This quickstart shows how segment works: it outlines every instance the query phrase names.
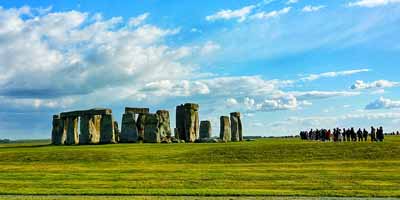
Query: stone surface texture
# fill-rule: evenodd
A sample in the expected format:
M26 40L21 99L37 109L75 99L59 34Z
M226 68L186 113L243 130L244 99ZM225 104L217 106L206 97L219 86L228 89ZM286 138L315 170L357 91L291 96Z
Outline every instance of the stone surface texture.
M220 139L225 142L231 141L231 130L229 118L228 116L221 116L220 119Z
M200 124L200 138L202 139L207 138L211 138L212 134L211 122L207 120L208 121L201 121Z

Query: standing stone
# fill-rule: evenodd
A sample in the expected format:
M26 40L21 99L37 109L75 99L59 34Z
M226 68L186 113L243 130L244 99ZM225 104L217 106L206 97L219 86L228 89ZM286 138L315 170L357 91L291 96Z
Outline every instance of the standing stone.
M119 128L118 123L117 121L114 121L114 129L115 139L117 143L120 141L120 132Z
M101 118L100 138L100 143L105 144L116 143L114 131L114 122L113 118L111 114L103 114Z
M178 128L174 128L174 135L175 139L179 140L179 133Z
M228 116L221 116L220 119L220 139L225 142L231 141L231 129L230 125L229 118Z
M201 121L200 126L200 139L209 138L211 138L212 134L211 123L210 121Z
M62 120L59 115L54 115L52 125L53 125L52 130L52 144L56 145L60 145L65 143L66 135L64 135L63 127L62 124Z
M66 118L64 126L66 126L67 133L66 134L67 136L66 140L66 144L69 145L77 144L79 143L78 126L78 117L76 116L75 116L66 117Z
M135 114L131 113L127 113L123 114L121 129L120 142L124 143L133 142L137 142L138 136L138 132L135 120Z
M99 143L100 139L100 128L101 116L99 115L87 115L85 114L80 117L80 131L81 133L79 137L79 144L95 144Z
M171 138L172 135L170 126L170 122L169 111L165 110L159 110L155 113L158 115L160 121L159 123L159 127L160 137L162 138L166 137L167 138Z
M177 111L176 118L176 124L177 130L179 133L179 139L184 140L187 142L193 142L198 138L199 134L199 114L198 116L199 104L187 103L186 104L178 106L177 105L176 113Z
M144 137L144 142L151 143L160 143L161 141L160 133L159 129L160 119L158 115L156 114L145 114L145 118Z
M231 130L231 141L235 142L238 141L243 141L242 130L242 126L240 116L240 112L232 112L231 114L230 112Z
M138 141L143 141L144 139L145 128L146 118L146 114L144 113L140 113L138 116L136 124L137 129L138 133Z
M175 136L177 139L184 140L186 139L185 128L185 116L184 105L178 105L176 108L176 121Z

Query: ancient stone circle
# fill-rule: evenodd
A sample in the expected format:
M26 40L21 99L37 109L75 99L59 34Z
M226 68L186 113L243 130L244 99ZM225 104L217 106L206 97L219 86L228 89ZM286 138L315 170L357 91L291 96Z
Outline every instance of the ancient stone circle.
M211 122L207 120L199 122L199 104L188 103L176 106L176 126L173 137L171 132L169 111L165 110L159 110L155 113L150 113L148 108L136 108L126 107L125 112L122 116L121 127L121 131L119 131L118 124L113 118L111 109L95 108L95 109L64 112L53 116L53 120L52 135L51 139L53 144L57 145L96 144L131 143L141 142L148 143L160 143L201 142L236 142L243 141L242 129L242 125L239 112L231 112L229 116L220 116L220 134L219 138L212 138L212 133Z

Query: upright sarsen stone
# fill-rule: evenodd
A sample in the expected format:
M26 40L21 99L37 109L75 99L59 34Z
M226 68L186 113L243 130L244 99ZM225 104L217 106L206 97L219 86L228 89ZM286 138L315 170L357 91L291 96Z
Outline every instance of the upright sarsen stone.
M186 139L185 128L185 112L184 105L178 105L176 108L176 127L174 131L175 132L175 136L177 139L184 140Z
M100 142L100 131L101 115L95 115L85 114L80 117L80 129L79 144L96 144Z
M63 125L62 120L59 115L55 115L53 116L52 129L52 134L51 141L52 139L52 144L57 145L65 144L66 136L65 132L63 130Z
M170 122L169 111L165 110L159 110L155 113L158 115L160 121L159 124L159 129L160 137L162 138L164 137L171 138L172 135L170 126Z
M67 133L65 134L67 135L66 142L64 142L68 145L78 144L79 143L78 122L78 117L76 116L69 116L71 117L66 117L66 119L64 121L64 125L66 128Z
M220 119L220 138L221 140L226 142L231 141L231 129L230 125L229 118L228 116L221 116Z
M179 134L179 138L180 140L184 140L187 142L193 142L198 138L199 134L199 114L198 116L199 104L187 103L186 104L178 106L177 105L176 112L176 127Z
M212 134L211 123L210 121L201 121L200 124L200 138L202 139L207 138L211 138Z
M114 131L114 122L113 118L111 114L103 114L101 118L100 138L100 143L105 144L107 144L116 143Z
M149 143L160 143L161 141L160 133L159 129L160 119L158 115L156 114L145 114L145 119L144 138L144 142Z
M120 132L119 128L118 123L117 121L114 121L114 129L115 139L117 143L120 141Z
M231 141L234 142L241 141L243 140L242 133L242 126L240 118L240 112L233 112L231 113L230 114L231 132Z
M144 139L145 126L146 120L146 115L145 113L141 113L139 114L138 115L138 116L136 124L137 129L138 133L138 141L143 141Z
M135 118L135 114L131 113L124 113L123 116L122 120L121 129L120 142L124 143L133 142L137 142L138 136L138 132L136 123Z

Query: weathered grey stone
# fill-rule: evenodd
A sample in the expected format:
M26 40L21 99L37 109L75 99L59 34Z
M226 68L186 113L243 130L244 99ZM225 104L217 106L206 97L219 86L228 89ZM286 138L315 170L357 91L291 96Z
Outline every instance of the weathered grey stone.
M106 115L102 115L101 119L100 137L100 143L105 144L107 144L116 143L114 131L114 122L113 118L111 114L104 114Z
M170 125L170 122L169 111L165 110L159 110L155 113L159 116L160 123L159 121L159 129L160 137L162 138L164 137L171 138L172 136Z
M117 143L120 141L120 132L119 128L118 123L117 121L114 121L114 129L115 139Z
M95 144L99 143L100 139L100 129L101 115L84 115L80 117L80 129L79 144Z
M188 142L193 142L198 138L199 134L199 118L198 114L199 104L187 103L186 104L177 106L176 111L176 127L179 134L179 139L184 140Z
M243 141L242 130L242 126L240 116L240 112L233 112L231 113L230 114L231 132L231 141L235 142L239 141Z
M67 133L66 134L67 136L66 140L66 144L69 145L77 144L79 143L78 122L78 117L72 116L68 117L66 117L64 124L64 126L66 126Z
M178 128L174 128L174 138L178 140L179 140L179 133Z
M202 139L207 138L211 138L212 134L211 123L210 121L201 121L200 126L200 138Z
M231 129L230 125L229 118L228 116L221 116L220 119L220 139L225 142L231 141Z
M160 143L161 141L161 139L159 129L160 118L159 117L157 114L145 114L145 119L144 138L144 142L149 143Z
M138 139L136 140L140 141L143 141L144 139L145 126L146 120L146 114L144 113L140 113L138 116L136 124L137 129L138 133Z
M135 114L131 113L127 113L123 114L121 129L120 142L122 143L137 142L138 137L138 133L137 126L135 120Z
M92 109L86 110L82 110L66 112L62 112L60 115L61 118L68 117L77 117L85 115L101 115L112 114L112 110L111 109L101 108L94 108Z
M144 114L149 113L149 108L137 108L129 107L125 107L125 113L141 114Z
M57 145L65 144L66 135L64 134L67 133L63 131L63 125L62 120L59 115L54 115L52 125L53 125L52 130L52 144Z
M185 110L183 105L178 105L176 108L176 127L174 131L175 133L175 137L180 140L184 140L186 139L185 128Z

